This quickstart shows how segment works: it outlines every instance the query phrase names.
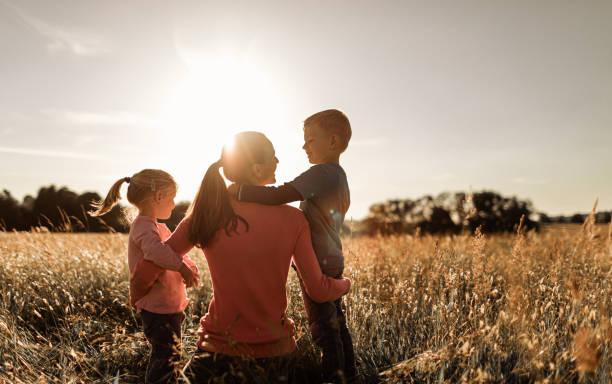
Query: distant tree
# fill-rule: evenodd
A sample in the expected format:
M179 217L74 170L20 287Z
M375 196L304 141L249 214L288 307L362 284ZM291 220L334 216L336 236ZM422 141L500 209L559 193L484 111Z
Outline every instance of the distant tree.
M596 223L605 224L610 222L612 218L612 212L608 211L603 211L605 212L598 212L596 215Z
M538 212L539 220L537 220L538 222L543 224L546 223L552 223L554 222L554 218L549 217L548 215L542 212Z
M3 229L9 231L14 229L19 230L23 229L24 225L22 212L18 201L14 199L8 190L3 190L0 194L0 229Z
M100 232L105 230L105 227L101 221L87 214L94 209L93 203L101 200L100 194L93 192L86 192L78 196L77 201L79 207L79 211L77 217L83 225L85 231L90 232Z
M445 209L439 206L433 206L427 216L423 216L423 218L415 223L422 233L458 233L461 227L454 223L449 212Z
M587 215L583 214L580 214L576 213L569 218L569 222L572 223L583 223L586 219Z
M559 216L553 216L550 220L554 223L568 223L571 221L569 217L566 217L562 215L557 215Z
M77 201L79 208L78 218L82 221L83 225L88 232L129 232L129 224L124 209L121 205L117 205L114 207L102 217L92 217L87 213L94 209L93 204L99 202L101 199L100 195L94 192L86 192L78 196Z
M484 232L514 231L519 222L522 215L526 217L524 224L527 229L538 228L538 224L529 218L533 210L530 201L520 201L515 197L504 197L495 192L485 191L475 193L469 198L464 192L450 193L446 192L434 197L427 195L415 200L390 200L384 203L373 204L370 208L370 214L362 223L363 231L367 234L380 234L385 235L397 233L411 233L418 229L423 233L458 233L463 228L473 231L480 226Z
M76 193L70 191L64 187L59 190L53 185L46 187L40 187L38 194L34 201L33 214L37 221L34 225L46 227L52 231L70 230L70 222L69 215L77 210L77 205L76 201L77 197Z
M489 191L482 191L484 192L474 193L472 200L477 213L468 218L469 227L473 231L480 226L483 232L501 232L499 231L511 232L515 230L522 216L525 216L524 226L528 230L538 227L537 223L529 218L533 210L531 202L518 200L516 197L503 197L497 193Z
M363 230L366 234L373 235L378 234L387 235L399 233L411 233L416 229L416 225L407 218L415 207L415 202L408 200L390 200L384 203L375 204L370 207L370 214L362 223Z
M90 231L94 232L107 231L119 231L124 232L128 231L129 227L121 211L121 207L117 206L102 219L93 219L86 213L92 208L91 203L100 200L100 196L92 192L87 192L79 195L65 187L58 189L53 185L40 187L36 197L26 196L21 205L5 190L0 195L0 228L7 230L28 230L33 227L45 227L52 231L68 231L77 232Z
M170 218L166 220L159 220L166 224L171 231L173 231L183 218L191 203L187 201L182 201L177 203L174 209L171 214Z

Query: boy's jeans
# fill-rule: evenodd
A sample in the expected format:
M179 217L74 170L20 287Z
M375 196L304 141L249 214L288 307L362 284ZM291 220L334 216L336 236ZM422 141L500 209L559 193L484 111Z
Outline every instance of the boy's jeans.
M355 357L351 336L347 327L341 298L333 302L317 303L312 300L307 294L301 279L300 284L305 308L309 322L309 326L313 340L319 347L322 351L322 378L323 382L343 382L354 378L356 374ZM332 277L337 278L342 277L342 272L333 275Z
M175 366L180 360L181 348L181 326L185 318L184 312L169 314L158 314L143 310L141 312L142 323L145 335L151 345L152 349L146 372L145 382L153 384L170 383L176 383Z

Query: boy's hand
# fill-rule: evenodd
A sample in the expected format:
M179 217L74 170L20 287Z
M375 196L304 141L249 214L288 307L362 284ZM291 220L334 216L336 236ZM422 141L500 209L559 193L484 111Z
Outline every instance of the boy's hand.
M232 183L228 188L227 190L230 195L231 196L237 199L240 186L240 185L236 183Z
M346 288L346 292L343 294L345 295L349 293L351 286L351 280L348 278L344 277L340 279L343 280L347 282L348 283Z
M200 279L200 277L198 273L193 271L184 261L179 271L185 282L186 287L190 287L195 286L197 287Z

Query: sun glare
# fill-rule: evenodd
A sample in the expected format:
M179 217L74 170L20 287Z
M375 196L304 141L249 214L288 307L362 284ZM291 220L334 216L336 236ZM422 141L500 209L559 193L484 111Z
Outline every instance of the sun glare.
M257 130L273 136L282 127L281 114L284 109L272 78L248 58L228 55L211 58L182 57L190 73L172 94L162 115L162 137L164 145L173 150L168 151L168 167L178 179L188 184L187 189L195 189L200 182L199 178L205 171L207 166L218 159L223 145L229 142L233 134L247 130Z
M209 62L202 62L192 68L191 73L184 83L180 85L169 103L164 115L164 121L172 131L187 132L191 133L192 138L213 139L247 129L265 129L271 119L274 119L274 110L278 111L278 100L269 79L253 65L246 62L239 62L230 58L224 58Z

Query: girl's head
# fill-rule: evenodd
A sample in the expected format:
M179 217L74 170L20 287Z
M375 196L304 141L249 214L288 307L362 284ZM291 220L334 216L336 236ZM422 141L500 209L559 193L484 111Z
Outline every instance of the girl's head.
M186 215L191 219L189 238L192 243L201 248L206 247L213 239L219 229L224 228L228 235L232 232L237 232L238 220L242 221L248 229L248 223L233 211L225 182L218 171L222 167L226 178L230 181L248 185L264 185L274 183L276 166L278 162L271 142L262 133L249 131L236 134L230 143L223 147L221 159L210 166L203 179L199 190Z
M93 216L99 216L103 215L112 209L121 198L120 191L121 186L125 182L129 184L127 192L127 199L133 205L142 213L155 218L164 219L169 218L174 206L174 200L177 190L177 184L170 174L162 170L150 169L145 169L129 177L120 179L114 183L104 200L94 205L96 210L89 213Z

